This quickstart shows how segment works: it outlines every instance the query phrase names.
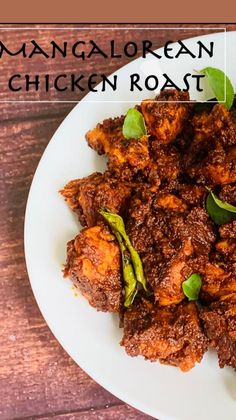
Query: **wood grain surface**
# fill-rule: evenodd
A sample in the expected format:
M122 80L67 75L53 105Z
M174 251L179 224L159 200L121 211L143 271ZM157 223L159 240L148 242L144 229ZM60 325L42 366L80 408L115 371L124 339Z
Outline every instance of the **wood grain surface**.
M125 404L99 386L71 360L53 336L42 317L32 294L26 270L24 256L23 235L24 215L27 197L34 172L45 148L54 132L74 105L73 103L0 103L0 200L1 204L0 249L0 266L1 270L0 285L0 341L1 345L0 360L0 419L78 419L82 420L97 419L132 420L130 419L146 420L150 418ZM57 31L53 29L42 31L40 25L36 25L33 34L47 43L53 36L59 41L72 37L70 30ZM19 38L27 40L32 36L32 31L22 30L5 31L1 28L1 39L13 43ZM190 25L194 28L176 31L172 39L182 39L195 35L194 25ZM156 38L156 47L160 46L171 37L166 29L161 29ZM60 62L48 63L48 70L53 74L60 72ZM15 70L9 60L7 67L1 66L1 76ZM110 73L122 65L126 60L110 64ZM101 40L104 44L111 34L103 30ZM67 71L72 72L76 64L72 61L67 63ZM80 29L80 38L87 37L88 33ZM236 30L236 25L228 25L227 30ZM51 91L50 97L57 100L57 94ZM103 71L104 62L95 70ZM87 64L86 72L91 72L91 64ZM22 69L23 63L19 60L18 71ZM140 31L134 37L143 37ZM132 32L127 29L127 36ZM38 73L44 70L37 68Z

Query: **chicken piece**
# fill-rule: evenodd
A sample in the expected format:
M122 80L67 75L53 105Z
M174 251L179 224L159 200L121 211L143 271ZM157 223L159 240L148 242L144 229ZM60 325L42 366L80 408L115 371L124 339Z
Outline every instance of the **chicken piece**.
M157 282L154 287L154 292L156 300L162 305L170 305L180 303L185 297L182 288L182 284L192 273L200 273L201 266L205 266L212 245L215 240L215 235L213 231L213 226L205 210L198 208L193 208L184 219L178 216L170 218L171 235L170 239L175 247L175 252L171 259L166 261L159 273Z
M229 274L229 279L222 284L220 291L224 297L226 288L228 295L234 293L236 298L236 219L230 222L223 225L219 228L219 232L221 239L215 244L216 252L215 256L219 261L219 263L223 265L225 272ZM223 299L223 297L220 298Z
M85 178L70 181L61 191L61 193L67 202L71 209L77 213L81 224L88 227L96 225L100 218L98 211L102 208L106 208L115 213L121 212L121 214L127 200L131 192L131 186L114 178L108 173L102 174L97 172Z
M236 239L236 220L231 220L233 221L223 224L225 225L220 226L219 231L220 236L222 239L226 239L228 238L232 239Z
M236 262L236 239L225 239L218 242L217 242L216 246L215 246L218 252L225 256L225 257L228 261L229 259L235 262Z
M143 194L139 193L131 199L129 208L126 227L130 238L134 246L140 254L143 264L145 275L150 288L153 290L155 298L160 305L167 305L176 304L185 298L182 289L182 282L186 279L193 273L198 271L199 265L203 265L207 261L212 245L215 240L214 227L206 211L201 208L197 207L190 210L181 199L173 194L155 193L143 191Z
M158 360L162 363L177 366L184 372L189 370L194 367L196 363L201 361L204 353L207 349L207 341L201 329L199 321L196 307L194 303L184 303L177 306L169 307L159 307L143 299L139 304L133 306L125 312L123 321L124 325L124 335L121 344L130 356L136 356L141 355L152 362Z
M230 184L236 182L236 146L229 147L225 151L221 146L217 146L211 150L207 154L207 156L200 159L195 163L190 160L188 162L188 166L186 170L188 174L191 178L195 178L197 182L201 182L202 183L213 186ZM201 149L200 151L200 158L201 156Z
M209 308L203 308L200 313L200 316L203 321L205 334L206 334L210 342L210 346L216 349L217 353L218 353L219 365L222 369L226 365L230 366L236 369L236 300L233 302L215 302L211 304Z
M199 267L199 273L201 274L203 282L201 291L200 296L201 300L207 302L217 300L224 300L231 299L232 295L236 293L236 277L233 272L231 266L231 270L227 271L223 265L223 267L216 263L207 262L206 264Z
M168 183L167 188L153 188L152 184L144 184L141 188L137 188L135 193L130 200L127 218L127 228L135 245L134 245L140 252L148 246L145 237L149 240L150 245L162 238L166 237L173 240L172 221L176 222L178 218L183 221L183 217L187 215L188 211L188 206L181 198L174 194ZM139 243L141 239L145 244L144 248Z
M154 289L155 298L161 306L163 306L180 303L185 297L182 290L182 284L185 279L190 275L192 270L191 267L190 258L193 253L193 248L191 240L189 238L182 246L179 251L177 251L170 261L169 260L161 271L159 275L159 285ZM186 268L190 269L188 275L186 275Z
M166 258L171 258L175 252L175 247L172 246L172 240L175 240L172 228L172 221L176 218L183 220L187 207L183 201L173 194L161 192L152 188L153 187L147 184L147 186L136 190L136 194L131 199L129 206L126 223L127 231L134 246L140 253L149 253L149 251L155 253L157 259L157 252L159 253L162 260L163 260L163 256L162 252L164 252ZM168 254L166 247L168 241L170 245L169 249L170 253Z
M120 140L115 142L111 146L107 152L108 160L108 166L109 170L121 179L128 180L132 179L133 175L141 171L144 171L148 166L150 161L148 145L148 137L144 135L141 139Z
M186 92L180 92L168 89L162 92L153 100L146 100L142 101L141 108L149 133L157 137L157 139L160 143L167 144L173 141L180 134L189 115L190 105L179 101L189 101L189 94Z
M172 215L161 208L154 206L155 200L158 196L157 192L147 188L142 188L141 190L136 192L135 196L131 200L127 214L126 225L126 230L133 245L139 253L142 260L145 274L149 287L155 291L159 284L159 277L160 271L167 261L175 255L176 251L175 247L172 245L171 216Z
M233 205L236 205L236 182L235 184L231 184L225 185L222 186L219 194L219 198L223 201L227 202Z
M172 258L165 262L159 273L158 278L154 287L154 292L156 300L162 305L168 305L180 303L184 298L182 284L190 275L199 271L204 261L208 260L208 255L215 238L212 224L208 216L204 210L199 208L194 208L188 214L186 218L182 218L178 215L170 219L171 233L169 242L172 241L173 247L176 246L176 250Z
M155 201L155 205L160 208L162 208L168 211L176 211L180 213L182 213L186 212L187 208L188 208L185 202L175 195L173 194L164 194L160 193L157 197Z
M187 151L184 159L185 169L189 176L195 179L198 183L202 183L209 186L226 185L236 182L236 112L227 110L223 105L218 104L213 107L212 112L205 112L195 115L192 120L194 132L194 138Z
M139 218L133 213L129 228L130 236L136 247L141 253L146 277L154 292L155 298L160 305L167 305L176 304L185 298L182 289L182 282L193 273L198 272L199 266L203 264L203 260L207 260L212 244L215 240L215 236L213 232L213 225L204 209L198 208L193 209L183 217L182 212L186 209L182 206L182 202L179 198L179 208L177 207L174 212L170 213L170 207L163 213L159 210L156 214L155 207L149 212L149 216L145 216L145 211L139 211ZM158 194L154 201L155 205L159 198ZM145 220L141 223L143 215ZM166 195L166 200L171 196ZM163 200L162 194L160 194L161 199ZM153 258L149 257L152 253ZM137 211L137 204L135 211Z
M106 228L98 226L93 227L83 229L76 238L67 244L67 260L64 271L65 276L70 277L88 301L91 306L95 307L98 311L119 312L122 298L121 281L121 274L120 251L114 237Z
M206 164L203 170L203 174L205 175L206 180L209 180L212 184L217 185L224 184L228 184L236 182L236 146L228 148L225 152L223 149L217 149L209 153L208 157L205 162L203 160L203 165Z
M234 219L234 220L223 225L219 228L219 233L221 238L224 239L236 239L236 219Z
M181 156L180 154L174 145L170 144L168 146L160 144L159 140L153 139L149 142L150 158L150 162L148 166L146 171L146 175L150 181L157 176L162 180L170 182L177 179L180 174L181 170Z
M102 124L100 123L93 129L87 132L85 137L90 147L98 152L100 155L108 152L112 144L119 140L124 139L122 132L122 128L124 120L123 116L112 119L112 118L105 119Z
M231 146L236 144L236 120L235 111L231 112L227 110L225 106L221 104L216 104L210 112L204 112L199 114L195 114L192 120L192 124L194 129L194 138L193 142L194 144L215 139L223 145L226 146Z
M105 120L102 124L98 124L95 129L89 131L86 135L86 139L89 145L100 154L106 154L108 158L108 167L110 171L118 176L122 179L131 179L134 174L145 169L149 163L148 137L144 136L139 139L125 139L122 133L122 129L124 117L120 117L118 118Z
M179 190L179 195L183 201L184 200L189 206L202 207L203 207L204 203L204 200L207 192L205 187L196 185L182 184L181 183Z
M173 243L180 241L181 247L171 258L163 264L163 269L158 272L158 279L154 287L155 296L160 305L166 305L175 304L181 301L184 297L182 289L182 282L186 279L193 273L198 273L201 275L203 284L201 292L201 299L207 302L218 299L226 299L231 294L236 292L236 276L233 270L232 263L223 267L222 264L212 263L209 262L209 256L216 238L213 226L205 210L198 208L193 208L188 214L185 219L178 217L172 217L169 226L171 226L172 238ZM228 251L235 253L231 247Z
M209 253L214 242L215 242L216 236L214 232L214 225L205 209L198 207L193 207L189 212L184 220L177 217L172 219L173 230L175 238L184 241L190 238L193 246L194 254L200 256L208 256Z

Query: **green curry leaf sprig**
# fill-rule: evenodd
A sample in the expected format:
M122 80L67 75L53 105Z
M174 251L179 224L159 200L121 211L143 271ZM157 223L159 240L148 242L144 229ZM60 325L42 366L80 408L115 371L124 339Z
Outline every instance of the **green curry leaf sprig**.
M120 247L122 258L122 263L123 275L125 286L124 290L125 296L124 306L128 307L132 304L135 297L140 286L147 292L148 291L147 286L146 280L143 269L142 262L138 253L132 245L130 240L126 232L124 222L121 216L117 214L101 209L100 213L108 223L116 237Z
M137 109L133 108L129 109L125 117L122 130L123 134L126 139L137 139L147 134L147 132L143 115Z
M114 233L116 237L119 244L122 258L122 268L123 272L124 288L124 297L125 295L124 305L125 307L129 307L133 302L138 290L137 289L137 281L134 272L133 266L130 257L127 253L127 250L122 238L122 237L119 232L115 231L114 232Z
M203 74L207 77L207 79L210 87L214 94L216 98L219 102L223 102L227 109L230 109L233 103L234 99L234 89L230 80L225 73L221 70L216 68L210 67L206 67L199 72Z
M229 222L235 218L236 218L236 207L228 203L221 200L209 189L209 193L206 200L206 208L208 213L215 224L220 225Z
M194 301L198 300L199 293L202 285L202 282L200 274L194 273L192 275L185 280L182 284L182 289L184 294L188 299L190 301Z

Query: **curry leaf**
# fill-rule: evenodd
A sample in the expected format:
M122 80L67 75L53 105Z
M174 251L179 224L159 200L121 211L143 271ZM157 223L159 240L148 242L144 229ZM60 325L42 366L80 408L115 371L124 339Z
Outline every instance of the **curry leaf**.
M229 222L235 218L236 216L236 207L226 202L222 201L210 190L208 191L210 191L207 197L206 204L206 208L211 218L217 225L221 225L225 223Z
M148 290L146 280L144 273L141 259L138 253L134 247L133 247L129 237L126 232L124 222L121 216L117 214L101 209L100 213L108 223L112 229L116 236L121 237L125 244L130 254L131 260L134 270L135 275L138 283L140 283L146 292Z
M143 116L137 109L133 108L129 109L124 120L122 131L125 138L128 139L136 139L140 138L144 135L147 134L146 128Z
M201 70L202 75L203 74L207 77L209 85L211 88L214 94L219 102L224 102L225 105L227 109L230 109L233 103L234 99L234 90L232 85L229 79L222 70L217 69L212 67L207 67Z
M195 273L194 273L187 279L182 283L182 289L184 293L184 294L188 299L190 301L194 301L198 299L198 297L202 284L201 276L199 274Z
M137 281L134 272L132 264L129 257L127 255L127 250L122 238L122 236L116 231L115 230L115 235L119 244L122 258L123 279L124 281L124 307L128 307L132 304L137 293Z

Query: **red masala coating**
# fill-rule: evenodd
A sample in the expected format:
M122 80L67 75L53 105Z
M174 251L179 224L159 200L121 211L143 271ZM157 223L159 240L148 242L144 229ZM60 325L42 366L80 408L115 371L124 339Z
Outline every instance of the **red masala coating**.
M83 229L76 238L68 243L67 248L67 260L65 268L65 275L70 277L78 287L81 292L86 298L92 306L102 311L118 312L121 306L121 281L120 258L119 248L115 241L114 236L105 228L98 226Z
M218 356L219 360L219 364L221 368L227 365L231 366L236 370L236 299L234 299L234 302L215 302L208 307L201 310L200 316L203 321L204 325L204 330L207 336L210 341L210 346L216 349Z
M168 307L159 307L143 299L138 305L133 307L125 312L123 321L124 327L124 335L121 344L129 355L134 356L142 355L147 359L153 361L159 360L162 363L178 366L183 371L187 371L194 367L195 364L200 362L207 347L207 341L201 329L197 309L194 303L185 303L180 305Z
M80 221L83 226L95 226L100 219L98 211L102 208L109 208L113 213L121 212L124 208L126 200L130 195L131 187L128 183L123 182L111 177L108 173L102 174L97 172L84 178L71 181L61 190L61 193L73 211L77 213Z
M142 258L146 277L148 282L153 289L156 300L161 305L177 304L185 298L182 289L182 282L193 272L198 272L208 259L211 247L215 240L215 236L212 223L205 210L199 207L191 207L177 195L171 194L146 192L142 194L138 193L132 200L127 218L127 231L131 239L133 244L140 254Z
M162 92L155 100L144 100L141 105L141 109L149 132L156 137L159 142L163 144L167 144L175 140L178 134L180 134L189 115L190 106L183 101L189 101L189 94L186 92L177 92L174 90L167 90Z
M155 100L144 101L137 107L146 121L147 135L137 139L125 139L122 132L124 117L108 118L86 134L87 144L100 154L106 154L108 161L108 170L103 174L97 173L69 182L61 192L71 209L76 212L82 225L88 227L80 232L75 239L68 243L65 272L78 286L91 305L99 310L119 313L124 322L124 336L121 343L130 356L142 355L147 359L177 366L184 371L191 369L201 359L209 344L218 351L220 366L229 365L235 368L236 324L236 219L220 227L214 224L207 213L205 204L209 186L223 201L236 205L236 113L235 108L229 111L222 105L217 104L199 112L194 104L178 101L189 101L188 93L171 90L163 91ZM145 296L144 292L139 292L132 306L127 309L123 308L122 295L123 284L120 249L116 240L99 213L100 208L105 208L122 216L130 239L140 256L151 296ZM198 304L188 303L182 289L182 283L193 273L201 274L202 284L199 299L202 308L199 315Z
M113 119L111 118L104 120L102 124L99 122L95 128L86 133L86 139L89 146L98 152L98 154L102 154L107 153L111 146L118 140L124 140L122 132L122 128L124 117L118 117Z
M194 137L193 142L196 143L207 141L211 141L214 139L220 143L226 146L231 146L236 144L236 116L235 111L231 112L227 110L225 106L221 104L216 104L213 108L211 112L205 112L198 114L194 115L192 122L194 129Z

